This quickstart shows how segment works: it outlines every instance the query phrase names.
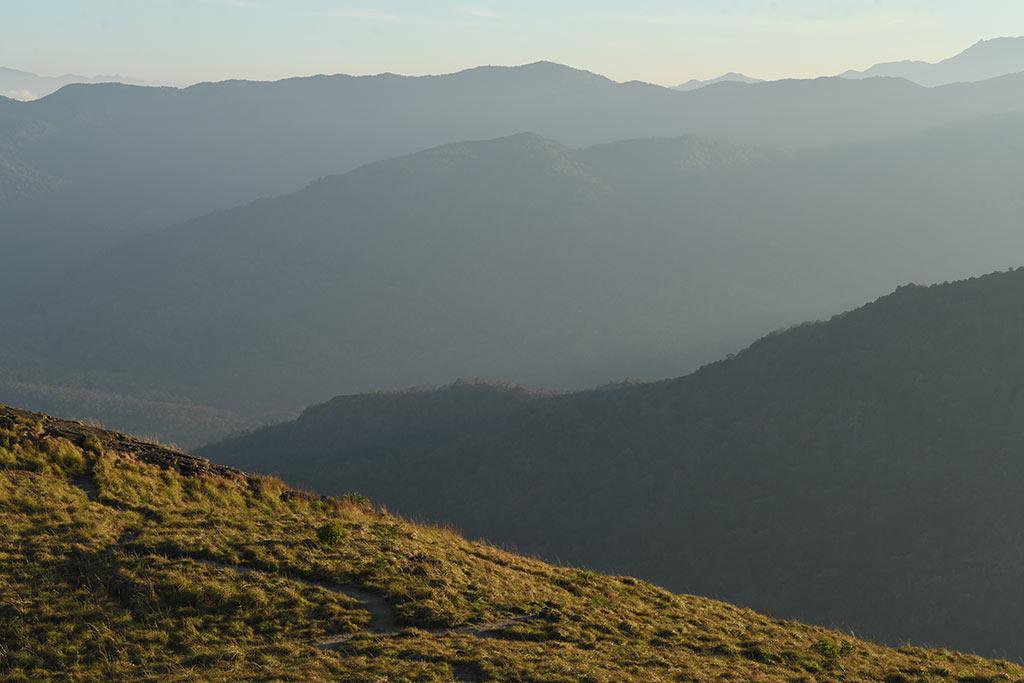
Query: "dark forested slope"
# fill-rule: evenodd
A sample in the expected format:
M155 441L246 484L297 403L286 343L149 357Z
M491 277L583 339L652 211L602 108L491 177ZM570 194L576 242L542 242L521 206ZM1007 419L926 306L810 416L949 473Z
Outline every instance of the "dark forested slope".
M493 393L501 390L458 385L427 394L343 398L309 410L298 420L207 448L205 453L222 461L282 474L324 491L361 490L402 512L454 523L467 533L564 560L649 577L681 590L712 594L784 615L851 627L859 633L896 642L906 640L1021 656L1024 652L1024 591L1017 572L1024 557L1022 536L1024 453L1024 269L926 288L911 286L826 322L802 325L764 338L737 355L675 380L607 388L563 396L509 395L500 418L479 431L476 411L495 402L456 400L467 391Z

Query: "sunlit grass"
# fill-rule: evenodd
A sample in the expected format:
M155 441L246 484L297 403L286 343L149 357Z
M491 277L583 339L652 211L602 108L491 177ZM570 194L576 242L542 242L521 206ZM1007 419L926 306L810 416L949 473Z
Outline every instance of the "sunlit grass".
M50 435L46 420L5 410L0 415L0 674L4 680L77 679L432 681L469 680L594 681L795 681L799 680L976 681L1024 680L1024 670L1011 664L943 651L876 646L837 632L774 619L708 599L673 594L641 581L552 565L466 540L449 529L412 523L374 508L364 498L326 499L292 490L276 479L205 475L188 477L135 459L129 446L111 444L99 430L76 443ZM335 586L355 587L385 598L395 623L382 632L363 604ZM82 488L83 476L96 485L95 500ZM319 648L317 642L336 638L334 649Z

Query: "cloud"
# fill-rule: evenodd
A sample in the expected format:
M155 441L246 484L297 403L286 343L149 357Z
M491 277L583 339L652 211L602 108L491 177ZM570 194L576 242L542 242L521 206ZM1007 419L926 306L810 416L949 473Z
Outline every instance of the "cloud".
M27 101L38 99L42 96L41 95L27 90L7 90L3 91L0 91L0 97L4 97L16 100Z

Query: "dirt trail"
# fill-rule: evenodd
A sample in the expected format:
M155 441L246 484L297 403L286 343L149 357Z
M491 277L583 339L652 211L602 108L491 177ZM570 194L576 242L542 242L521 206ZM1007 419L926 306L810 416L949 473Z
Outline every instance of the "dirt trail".
M274 572L274 574L295 582L344 595L354 600L371 617L367 630L330 636L311 643L316 647L325 650L338 650L358 635L365 633L387 636L398 634L410 627L401 626L396 612L383 596L356 586L339 584L307 578L291 573ZM500 637L499 631L515 624L534 620L539 617L519 616L492 621L453 627L424 628L419 630L435 635L448 635L459 634L477 637ZM264 572L259 568L223 562L182 553L173 557L191 560L208 567L233 571L243 575ZM464 661L451 664L454 680L461 683L472 683L485 680L480 666L474 662ZM71 478L70 483L84 493L90 502L109 504L100 500L99 487L91 474ZM126 528L108 551L113 551L134 542L142 532L136 528ZM166 460L168 455L174 456L174 466L195 466L192 462L180 462L180 454L161 452L155 455ZM150 548L140 548L146 552L157 552Z
M283 578L309 586L313 586L332 592L346 595L356 601L362 609L370 613L369 631L380 633L396 633L401 631L395 611L382 596L354 586L337 584L323 581L310 579L287 573L274 573ZM243 575L262 572L252 567L221 562L209 559L192 557L193 561L208 567L235 571ZM355 634L343 634L330 639L337 642L349 639Z
M355 600L361 608L369 613L370 617L369 631L382 634L398 633L402 630L393 607L380 595L355 586L337 584L303 577L289 573L278 573L281 577L309 586L315 586L331 592L343 594ZM241 574L248 574L260 572L259 568L221 562L211 559L182 554L181 557L190 559L203 565L214 568L235 571ZM90 501L99 502L99 489L91 474L71 478L71 483L86 494ZM350 640L355 634L341 634L316 643L317 646L329 648ZM123 546L135 540L139 534L139 530L125 529L116 543L115 547Z
M370 614L371 620L367 631L381 635L392 635L400 633L409 627L401 625L392 606L380 595L357 587L309 579L292 574L278 573L281 577L309 586L314 586L328 591L343 594L355 600L359 606ZM520 616L493 621L454 627L436 627L418 629L434 635L463 634L486 637L503 628L532 619L532 617ZM195 562L209 567L236 571L243 575L260 572L257 568L221 562L204 558L193 558ZM356 636L360 632L339 634L318 641L314 644L321 649L336 649Z
M368 632L383 636L398 634L407 628L400 625L394 609L381 595L356 587L309 579L290 574L277 574L293 581L343 594L357 601L360 607L370 613ZM463 634L478 637L497 637L496 632L511 625L536 618L522 616L487 622L456 627L420 629L434 635ZM460 683L478 683L485 680L482 668L476 662L464 661L450 664L454 681ZM338 650L358 635L367 631L339 634L315 641L313 645L324 650ZM207 567L235 571L243 575L257 573L262 570L248 566L225 563L209 559L191 557L195 561ZM122 538L134 539L135 535L122 534Z
M88 475L71 478L71 483L84 492L90 501L98 501L99 495L99 489L94 479Z
M274 575L308 586L313 586L350 597L358 603L359 607L370 614L370 622L367 630L330 636L312 643L318 648L328 650L338 649L358 635L368 632L379 635L396 635L412 627L401 625L395 610L382 595L354 586L311 579L287 572L274 572ZM491 621L452 627L437 627L419 628L420 631L435 635L463 634L479 637L498 637L497 632L514 624L532 621L538 618L526 615ZM207 567L232 571L245 575L264 572L260 568L223 562L203 557L181 554L174 557L191 560ZM125 531L121 536L117 545L123 545L132 541L138 536L138 531Z
M320 649L331 650L337 649L361 633L369 632L379 635L394 635L402 632L405 627L400 626L394 609L382 596L357 587L310 579L277 571L274 575L299 583L346 595L356 601L370 616L370 623L367 631L339 634L316 641L312 644ZM525 619L525 617L459 627L423 629L430 633L439 635L459 633L481 636ZM262 569L183 554L168 557L188 559L207 567L232 571L242 575L262 573ZM473 683L484 680L481 668L475 662L458 662L451 665L455 682L462 683ZM141 532L136 529L124 529L111 549L122 547L136 540Z
M445 627L417 628L421 631L434 635L464 634L479 637L497 637L497 632L512 625L532 620L532 617L523 616L454 627ZM349 633L327 638L316 642L316 646L322 649L336 649L356 636L359 633ZM410 627L396 627L392 629L370 629L373 631L383 635L397 634Z

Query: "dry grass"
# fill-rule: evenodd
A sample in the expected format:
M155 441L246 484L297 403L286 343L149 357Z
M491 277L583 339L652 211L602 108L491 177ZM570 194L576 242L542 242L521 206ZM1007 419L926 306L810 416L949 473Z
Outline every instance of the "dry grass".
M442 681L1024 681L1024 668L946 651L881 647L829 630L779 620L708 599L673 594L642 581L553 566L464 539L449 529L412 523L375 509L356 497L342 500L297 493L273 478L208 475L188 476L136 459L129 441L114 442L98 429L77 443L51 436L52 421L30 414L0 409L0 679L38 679ZM354 586L384 597L401 627L377 633L363 605L333 585ZM317 647L317 641L340 636L343 641L333 651ZM82 476L95 483L95 501L81 488ZM485 622L498 625L483 631L458 627ZM328 543L316 535L324 527L332 529Z

